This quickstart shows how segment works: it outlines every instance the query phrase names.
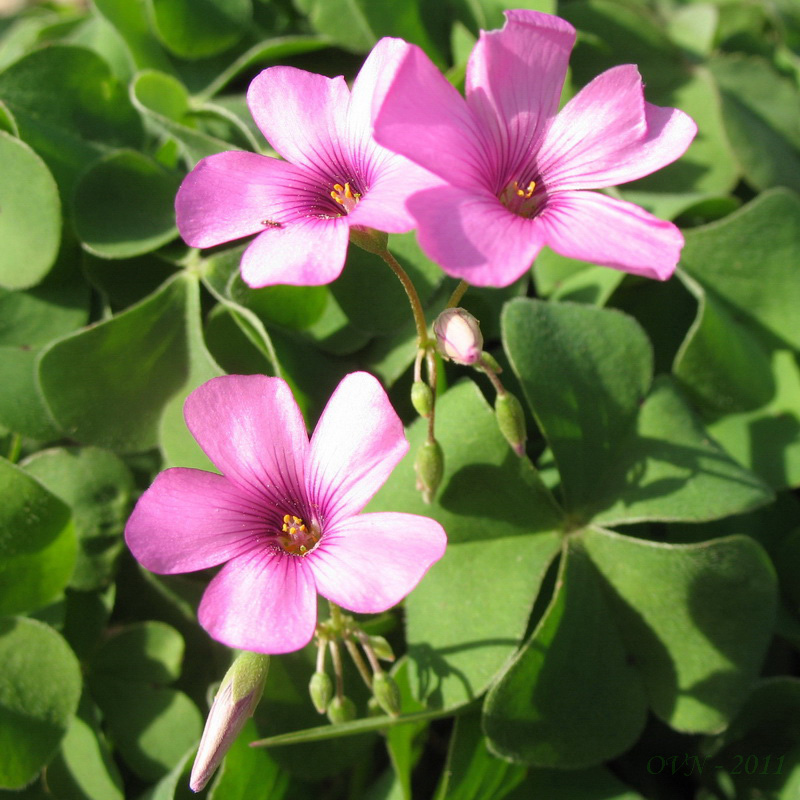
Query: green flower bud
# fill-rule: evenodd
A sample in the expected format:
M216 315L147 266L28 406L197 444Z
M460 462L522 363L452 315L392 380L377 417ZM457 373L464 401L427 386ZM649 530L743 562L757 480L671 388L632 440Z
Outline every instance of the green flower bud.
M520 458L525 454L525 443L527 438L524 411L518 399L510 391L498 396L495 403L496 417L499 429L505 438Z
M269 665L269 656L250 652L243 652L236 659L226 674L217 692L207 719L190 778L190 788L195 792L200 791L209 781L246 722L252 715L262 696Z
M444 468L444 458L442 448L437 441L426 440L418 450L415 461L415 470L417 477L417 488L422 492L424 503L430 503L442 479Z
M333 696L333 684L331 679L327 673L323 672L315 672L312 676L309 685L309 692L314 706L318 713L322 714L326 712Z
M399 687L393 678L385 672L378 672L373 677L373 684L372 688L374 696L381 708L387 713L392 716L396 716L400 713L401 707L401 699Z
M378 702L374 696L370 696L367 702L367 717L375 717L384 716L385 713Z
M419 415L425 418L430 418L433 409L434 399L432 390L428 384L420 380L413 383L411 391L411 398L412 404Z
M334 697L328 706L327 715L331 723L338 724L353 720L356 716L356 707L352 700L343 696L341 697Z
M368 636L368 643L371 648L378 659L391 662L395 660L395 656L391 647L387 640L383 636Z

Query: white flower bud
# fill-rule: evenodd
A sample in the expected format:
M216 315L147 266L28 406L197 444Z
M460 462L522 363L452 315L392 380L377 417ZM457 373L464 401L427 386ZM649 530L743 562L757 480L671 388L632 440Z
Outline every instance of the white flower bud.
M450 308L442 312L435 321L433 327L439 351L448 358L459 364L468 365L476 363L481 357L483 346L483 339L480 329L480 324L477 319L463 308Z

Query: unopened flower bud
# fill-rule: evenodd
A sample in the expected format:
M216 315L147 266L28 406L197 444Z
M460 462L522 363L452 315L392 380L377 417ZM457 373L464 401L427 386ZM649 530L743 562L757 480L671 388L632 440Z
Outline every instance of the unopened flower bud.
M432 412L434 402L433 393L429 385L425 382L420 380L413 383L411 391L411 398L412 404L419 415L425 418L429 418Z
M373 677L372 691L375 698L382 709L391 716L396 716L400 713L401 707L401 698L399 688L393 678L385 672L378 672Z
M465 365L470 365L475 363L480 359L483 346L483 337L480 330L480 323L474 316L462 308L450 308L443 311L434 322L433 328L439 350L443 355L457 363Z
M416 456L415 467L417 478L417 488L422 492L424 503L430 503L442 479L444 468L444 458L442 448L436 440L426 440L419 449Z
M385 638L377 635L368 636L368 643L377 658L386 661L395 661L395 656L391 647L391 646Z
M226 674L217 692L207 719L190 777L191 791L198 792L207 784L246 722L252 715L263 693L269 665L269 656L250 652L243 652L236 659Z
M497 396L495 404L496 419L501 432L518 456L523 456L525 452L526 435L526 423L523 409L518 399L508 391Z
M318 713L322 714L326 712L333 696L333 684L331 679L327 673L323 672L315 672L312 676L309 685L309 692L314 706Z
M356 715L356 707L352 700L344 696L337 696L329 703L327 711L327 716L331 723L336 724L347 722L353 720Z

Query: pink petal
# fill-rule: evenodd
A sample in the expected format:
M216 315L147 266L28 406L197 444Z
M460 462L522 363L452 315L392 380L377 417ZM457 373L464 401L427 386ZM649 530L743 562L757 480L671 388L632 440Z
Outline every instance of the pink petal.
M671 276L679 259L684 240L678 228L671 223L657 218L632 203L617 200L595 192L572 191L559 193L548 199L547 206L534 221L540 225L548 245L561 255L619 269L630 273L663 280Z
M304 420L288 386L282 379L256 375L245 376L228 375L215 378L202 385L189 395L184 406L184 414L188 427L206 454L228 479L248 495L271 504L285 504L303 498L304 464L309 446Z
M306 285L319 285L329 283L338 277L344 266L349 238L349 224L346 216L326 219L310 216L281 226L269 228L259 235L249 246L242 257L241 268L242 279L250 286L256 288L277 284Z
M210 247L264 230L264 221L280 212L276 205L275 184L296 183L296 169L276 159L246 152L231 151L221 153L202 159L183 181L177 195L175 205L178 228L183 239L192 247Z
M484 184L490 179L492 158L487 139L456 89L449 83L425 54L417 46L407 45L407 52L391 75L381 83L374 100L374 136L378 143L398 153L456 185L469 187L479 183Z
M347 375L340 383L328 402L313 434L306 478L309 500L319 508L325 529L343 516L358 513L383 483L408 450L402 423L377 379L363 371Z
M254 120L266 138L279 154L294 164L302 165L330 178L335 176L342 161L339 144L340 130L344 125L350 98L350 93L342 76L331 78L291 67L278 66L265 69L251 83L247 93L247 102Z
M198 612L199 621L212 637L230 647L264 653L284 653L300 649L310 641L315 629L317 605L314 578L304 558L289 556L276 550L258 548L229 562L211 582L204 593Z
M390 158L385 160L376 167L374 180L368 191L348 217L349 224L372 228L390 233L405 233L416 227L416 222L406 207L408 199L416 193L442 184L442 180L399 155L391 154Z
M570 100L558 115L547 133L537 160L539 172L549 191L567 189L600 188L630 181L651 173L674 161L683 154L696 134L696 125L689 116L675 109L658 107L645 103L641 76L635 66L625 65L607 70L592 81Z
M536 151L546 123L557 110L571 51L575 41L575 29L567 22L553 15L524 10L506 11L507 21L502 30L482 33L469 58L466 77L466 94L467 104L491 139L493 151L496 155L498 190L510 180L518 177L517 171L531 153Z
M511 283L528 270L544 243L533 221L514 214L504 207L495 196L486 192L475 192L452 187L444 187L418 193L409 200L409 208L417 219L419 243L424 252L450 275L464 279L472 285L502 287Z
M173 468L160 473L150 487L139 499L125 529L126 542L137 560L149 570L162 574L190 572L218 565L248 549L254 536L263 531L264 526L257 505L223 476L195 469Z
M333 530L327 533L318 547L307 559L311 564L319 593L336 604L357 613L379 613L395 605L413 590L433 563L443 556L446 546L446 534L440 524L430 518L409 514L387 512L358 515L337 524Z

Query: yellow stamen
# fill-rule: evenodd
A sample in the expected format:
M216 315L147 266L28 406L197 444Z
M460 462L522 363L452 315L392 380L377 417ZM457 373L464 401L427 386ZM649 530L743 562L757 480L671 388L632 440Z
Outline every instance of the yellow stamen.
M517 195L522 198L529 199L531 198L534 192L536 184L534 181L530 181L526 190L524 191L520 188L517 182L515 180L514 185Z
M332 199L337 203L345 208L348 213L353 210L357 202L360 198L361 194L353 191L348 181L343 186L337 183L333 186L333 190L330 194Z

